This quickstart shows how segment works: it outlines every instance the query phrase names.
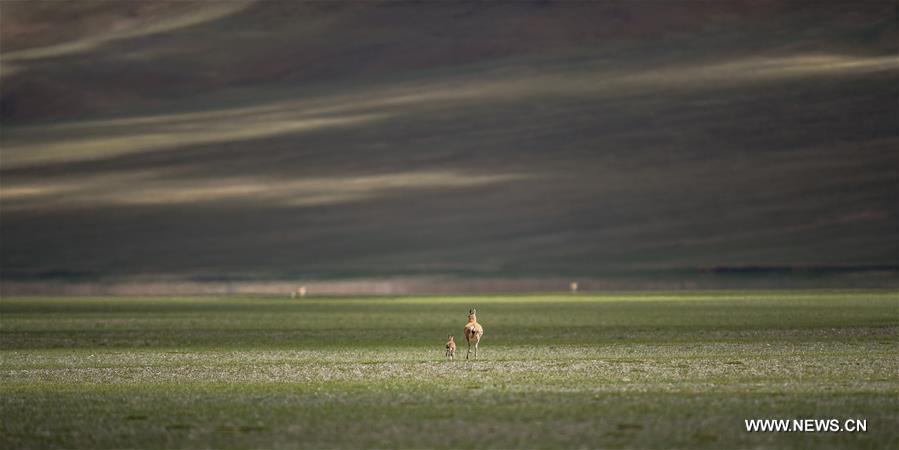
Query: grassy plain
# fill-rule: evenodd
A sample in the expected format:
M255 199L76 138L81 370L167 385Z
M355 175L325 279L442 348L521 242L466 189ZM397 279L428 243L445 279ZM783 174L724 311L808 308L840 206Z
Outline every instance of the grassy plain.
M502 448L896 448L899 443L899 298L895 291L636 293L632 294L302 299L227 297L153 298L2 298L0 315L0 448L327 448L331 447ZM867 433L748 433L742 421L751 418L867 418ZM460 339L468 307L476 307L486 332L479 361L458 360L450 362L442 358L442 343L450 332Z

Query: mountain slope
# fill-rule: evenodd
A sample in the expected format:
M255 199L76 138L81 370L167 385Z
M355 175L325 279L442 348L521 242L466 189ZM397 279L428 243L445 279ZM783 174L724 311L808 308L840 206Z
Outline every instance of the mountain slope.
M890 2L841 5L775 2L648 3L326 3L260 2L209 10L199 2L156 8L92 2L73 19L43 3L2 4L2 149L0 175L3 244L0 258L4 278L75 276L227 277L264 278L448 274L485 276L632 275L723 267L797 267L895 268L899 249L896 155L896 27Z

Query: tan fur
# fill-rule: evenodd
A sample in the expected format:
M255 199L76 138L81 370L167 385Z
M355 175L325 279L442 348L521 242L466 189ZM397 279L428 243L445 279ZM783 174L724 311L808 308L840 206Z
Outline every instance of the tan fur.
M454 336L449 334L448 340L445 346L446 352L446 357L453 361L456 348L456 344L454 341Z
M477 322L476 313L476 309L470 309L468 316L468 322L463 329L463 333L468 343L468 351L465 358L468 359L472 349L471 348L474 344L474 356L477 360L477 351L479 342L484 333L483 327Z

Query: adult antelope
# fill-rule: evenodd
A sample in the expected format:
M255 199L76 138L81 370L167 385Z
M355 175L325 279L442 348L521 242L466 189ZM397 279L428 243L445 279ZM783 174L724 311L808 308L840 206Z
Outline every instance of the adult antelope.
M468 351L465 358L468 360L472 350L471 351L472 343L474 346L474 356L477 360L477 351L479 342L484 333L483 328L477 321L476 316L476 309L470 309L468 316L468 322L463 329L463 333L468 343Z

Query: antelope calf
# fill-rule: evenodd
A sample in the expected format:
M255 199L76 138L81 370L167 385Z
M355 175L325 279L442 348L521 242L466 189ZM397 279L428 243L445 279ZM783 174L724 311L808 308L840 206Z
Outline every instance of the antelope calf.
M454 341L454 336L449 334L448 339L445 345L445 356L452 360L454 359L454 355L456 350L456 344Z
M463 330L464 335L468 343L468 351L465 358L468 360L472 350L471 351L472 343L474 346L474 356L477 360L477 351L479 342L484 333L483 328L477 321L476 316L476 309L470 309L468 316L468 321Z

